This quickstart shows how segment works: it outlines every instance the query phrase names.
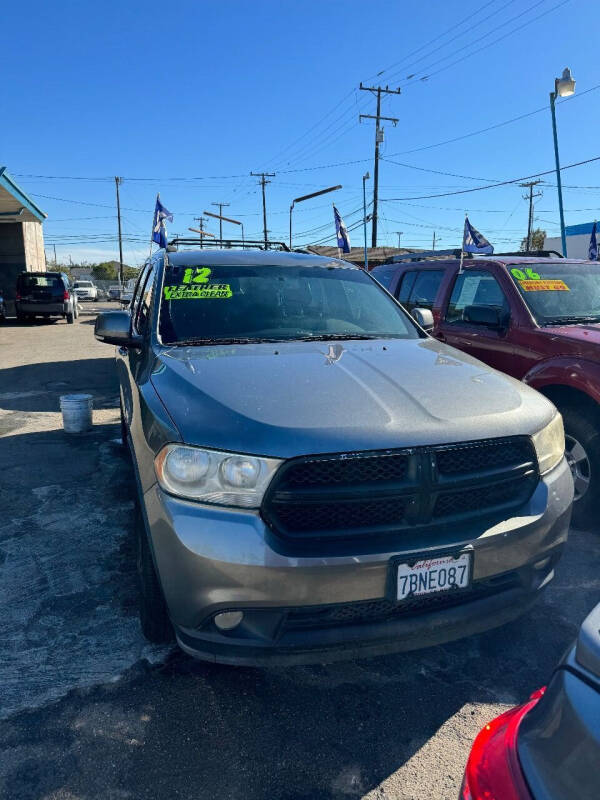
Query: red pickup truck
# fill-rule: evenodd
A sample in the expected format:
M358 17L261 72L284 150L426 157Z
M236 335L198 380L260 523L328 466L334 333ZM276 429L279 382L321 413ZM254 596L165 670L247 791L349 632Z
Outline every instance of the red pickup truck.
M600 263L548 257L494 256L466 258L461 271L459 258L437 258L415 254L407 260L377 267L371 272L435 337L530 385L552 400L563 415L566 435L567 457L572 470L575 488L573 522L580 527L598 526L600 511Z

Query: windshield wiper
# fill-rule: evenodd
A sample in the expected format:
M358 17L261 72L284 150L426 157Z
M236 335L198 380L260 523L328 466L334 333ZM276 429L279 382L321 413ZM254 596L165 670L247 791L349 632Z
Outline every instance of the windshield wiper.
M395 338L395 334L342 334L325 333L311 335L275 338L269 337L251 337L208 338L193 338L163 343L168 347L196 346L217 345L247 344L266 343L281 343L303 341L324 341L347 340L369 340L391 338Z
M574 315L570 316L561 316L544 318L543 325L549 325L573 324L588 323L600 323L600 315L577 316Z
M320 341L343 340L369 340L387 338L392 338L388 335L382 334L354 334L350 333L346 334L342 333L336 334L318 334L296 337L292 341Z
M283 341L281 339L257 337L240 337L218 338L193 338L165 343L165 346L171 347L190 346L222 345L241 344L249 344L273 342Z

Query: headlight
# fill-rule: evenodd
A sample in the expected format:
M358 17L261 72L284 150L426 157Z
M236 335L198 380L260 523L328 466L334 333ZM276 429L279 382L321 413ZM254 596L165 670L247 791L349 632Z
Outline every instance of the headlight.
M281 461L277 459L255 457L175 444L167 444L155 458L155 470L159 484L167 492L185 498L211 504L251 508L259 508L268 485Z
M562 416L557 412L555 416L548 425L532 437L537 456L540 472L542 474L546 473L558 464L564 455L565 449L565 440Z

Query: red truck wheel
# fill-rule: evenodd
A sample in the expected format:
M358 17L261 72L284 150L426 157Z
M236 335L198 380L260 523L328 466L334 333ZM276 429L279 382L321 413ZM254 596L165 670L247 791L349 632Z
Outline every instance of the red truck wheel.
M581 410L570 405L560 408L564 420L566 445L566 457L573 475L575 492L572 520L576 527L587 529L597 527L599 522L600 504L600 414L591 418L583 416Z

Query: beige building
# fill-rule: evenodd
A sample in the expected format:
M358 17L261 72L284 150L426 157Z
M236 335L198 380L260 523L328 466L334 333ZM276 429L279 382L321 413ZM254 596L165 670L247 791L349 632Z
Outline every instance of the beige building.
M21 271L46 271L46 265L42 225L47 216L25 193L8 174L5 167L0 167L0 288L3 292L5 300L9 302L14 299L16 278Z

